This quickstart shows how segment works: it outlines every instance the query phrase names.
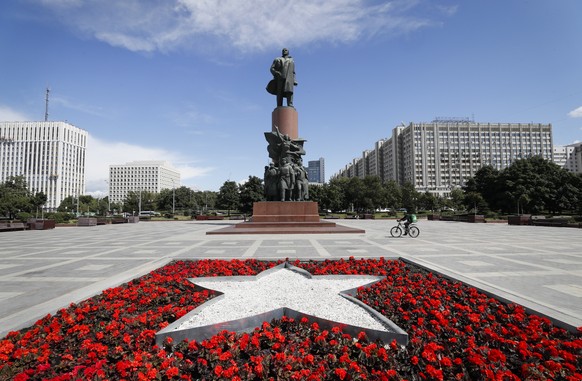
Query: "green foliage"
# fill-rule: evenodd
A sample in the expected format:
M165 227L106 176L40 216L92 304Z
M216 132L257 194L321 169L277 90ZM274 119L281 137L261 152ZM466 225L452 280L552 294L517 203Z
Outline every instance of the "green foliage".
M421 198L421 194L414 188L413 184L409 183L405 183L401 188L402 198L402 206L407 209L408 212L413 213L417 213L419 204Z
M5 182L0 185L0 214L11 219L15 219L18 213L35 213L39 202L43 201L40 205L44 204L46 201L46 197L42 193L32 196L28 188L23 176L14 176L16 177L11 177Z
M468 181L464 189L467 207L477 204L479 209L483 212L491 211L505 213L524 213L539 214L546 211L552 214L558 214L564 211L580 212L582 208L582 177L567 171L554 163L539 156L535 156L530 158L517 160L504 170L498 171L490 167L484 167L477 171L474 177Z
M217 202L216 206L220 209L227 210L228 212L228 216L230 216L230 210L238 210L240 207L240 199L239 188L236 182L232 181L226 181L221 187L218 193L217 198Z
M56 223L66 223L73 219L74 219L74 215L70 213L60 212L56 212L54 213L45 213L44 217L47 219L51 219L55 220Z
M265 200L264 191L263 180L255 176L249 176L248 181L239 187L239 198L240 206L239 208L240 212L247 214L251 214L253 209L253 203L256 202Z
M382 207L389 208L393 211L400 207L402 204L402 192L401 188L396 181L390 180L384 184L384 202Z

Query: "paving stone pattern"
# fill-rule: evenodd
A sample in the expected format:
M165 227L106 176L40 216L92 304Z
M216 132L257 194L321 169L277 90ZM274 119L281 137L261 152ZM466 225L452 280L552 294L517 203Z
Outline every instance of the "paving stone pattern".
M422 232L416 240L408 237L391 238L388 229L396 223L392 220L340 220L343 225L367 230L365 234L239 235L206 235L206 232L224 227L229 222L221 221L199 222L143 222L132 224L59 228L42 231L20 231L0 233L0 338L10 331L31 325L42 316L140 276L175 259L218 258L296 259L373 258L404 258L494 294L501 298L519 303L566 326L575 327L582 326L582 229L546 227L512 226L491 223L477 224L422 220L417 223Z

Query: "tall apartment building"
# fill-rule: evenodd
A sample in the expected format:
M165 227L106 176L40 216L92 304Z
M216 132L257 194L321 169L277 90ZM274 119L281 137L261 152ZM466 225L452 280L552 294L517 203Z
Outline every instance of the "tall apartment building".
M582 143L576 143L571 145L561 146L553 146L553 157L554 163L567 170L574 173L582 173L582 163L580 159L582 152Z
M158 193L163 189L173 189L180 186L180 173L166 161L135 161L120 165L110 165L109 178L109 190L110 202L117 203L123 202L130 191L137 192L145 191L154 193Z
M481 167L489 165L497 169L506 168L515 160L536 155L552 160L553 154L552 128L550 124L478 123L467 119L457 120L438 119L429 123L411 123L407 126L399 126L394 129L390 138L375 143L375 154L371 156L370 151L364 151L362 158L356 159L334 176L349 177L358 176L362 177L362 173L352 168L368 168L363 175L378 175L384 181L395 180L398 184L412 183L419 192L427 191L446 196L453 188L461 186ZM381 170L373 169L372 158L382 156Z
M85 193L85 166L88 132L66 122L48 121L28 121L24 122L0 122L0 182L4 182L13 176L24 176L31 193L43 192L47 197L47 202L44 207L47 211L55 211L65 197L72 196L77 196Z
M308 161L308 181L311 183L325 183L325 161L323 157L318 160Z

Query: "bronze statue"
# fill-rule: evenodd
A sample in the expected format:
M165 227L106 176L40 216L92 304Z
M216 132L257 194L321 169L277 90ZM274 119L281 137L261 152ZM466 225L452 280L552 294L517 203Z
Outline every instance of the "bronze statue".
M288 107L293 107L293 100L294 86L298 85L295 76L295 68L293 59L289 54L288 49L284 48L282 51L282 56L275 58L271 66L270 70L274 78L267 86L267 90L268 92L277 96L277 106L280 107L283 105L283 98L286 98Z
M280 201L293 201L293 191L295 187L295 173L294 169L291 164L286 158L282 158L279 168L279 183Z
M265 196L267 201L278 201L280 196L279 191L279 168L275 167L274 163L270 163L269 166L265 166L264 181Z

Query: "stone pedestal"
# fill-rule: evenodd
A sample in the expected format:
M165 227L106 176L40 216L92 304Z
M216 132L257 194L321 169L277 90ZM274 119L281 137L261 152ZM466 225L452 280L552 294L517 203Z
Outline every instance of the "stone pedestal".
M277 126L280 132L280 133L288 135L292 139L298 139L298 114L295 108L286 106L282 106L274 109L272 113L272 131L275 132L275 126Z
M238 224L206 233L209 234L323 234L346 233L364 233L364 230L338 225L333 222L320 220L318 213L318 206L317 202L286 202L273 201L269 202L255 202L253 206L253 212L252 221L239 223Z
M320 218L318 212L318 206L317 202L290 202L272 201L270 202L255 202L253 205L253 213L252 222L256 223L263 222L320 222Z

